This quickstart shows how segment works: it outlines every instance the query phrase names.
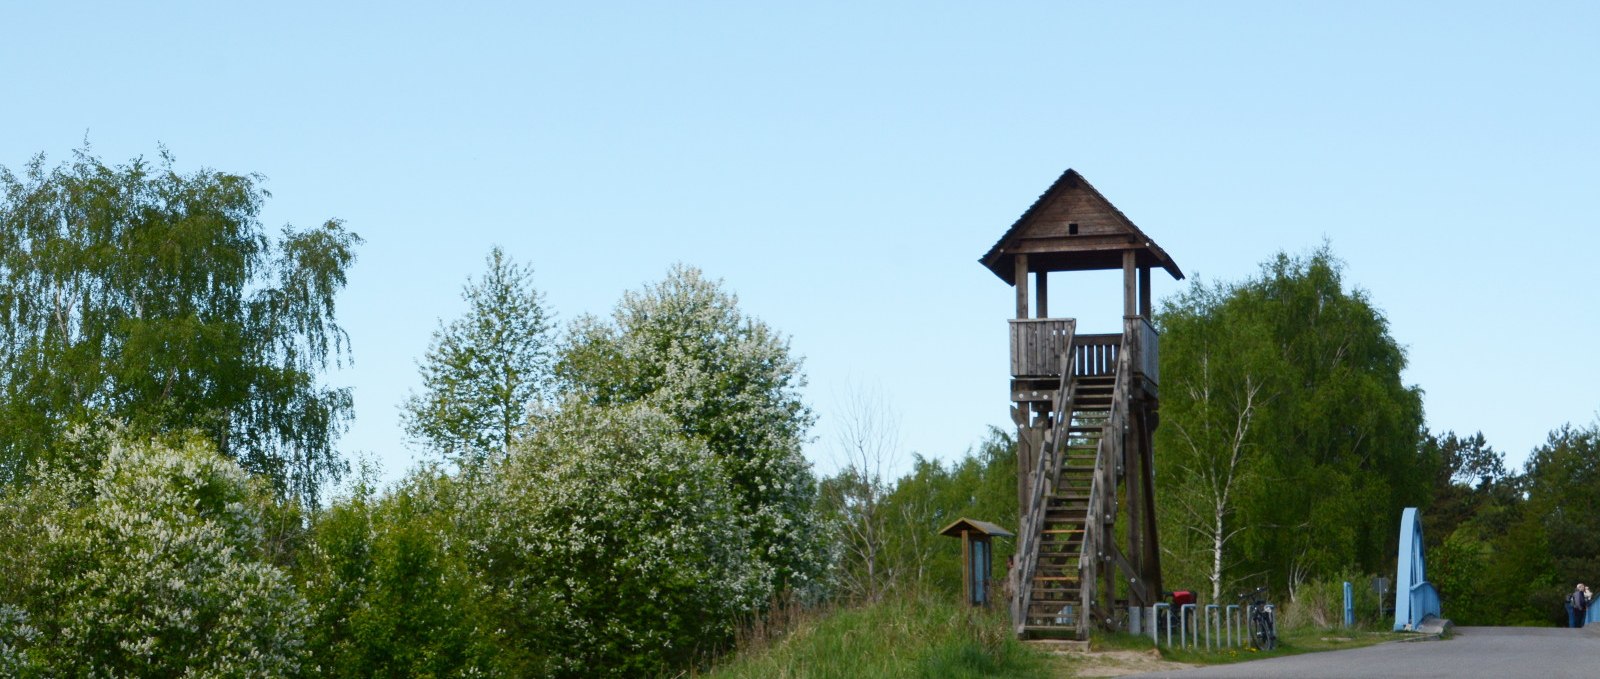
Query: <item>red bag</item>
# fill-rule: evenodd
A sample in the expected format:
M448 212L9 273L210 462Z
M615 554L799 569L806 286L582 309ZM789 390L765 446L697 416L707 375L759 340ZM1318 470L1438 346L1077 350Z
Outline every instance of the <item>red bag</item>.
M1172 592L1173 606L1178 607L1189 604L1193 604L1197 601L1194 592L1186 590L1182 590Z

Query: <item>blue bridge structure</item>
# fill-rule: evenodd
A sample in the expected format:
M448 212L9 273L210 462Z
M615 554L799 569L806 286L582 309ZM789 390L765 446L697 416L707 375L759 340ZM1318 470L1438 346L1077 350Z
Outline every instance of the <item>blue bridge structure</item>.
M1409 507L1404 510L1401 521L1401 534L1399 546L1395 595L1395 631L1415 631L1427 618L1441 618L1441 603L1438 591L1426 578L1422 526L1417 508Z

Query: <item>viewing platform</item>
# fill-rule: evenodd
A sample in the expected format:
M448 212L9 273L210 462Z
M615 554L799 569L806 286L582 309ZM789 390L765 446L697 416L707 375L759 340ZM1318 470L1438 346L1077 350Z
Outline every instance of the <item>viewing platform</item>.
M1159 382L1159 334L1147 317L1138 316L1124 318L1124 334L1072 334L1075 318L1053 318L1009 319L1013 402L1049 401L1060 380L1065 342L1072 341L1071 357L1074 375L1086 377L1114 376L1125 335L1133 338L1134 387L1151 396L1157 395Z

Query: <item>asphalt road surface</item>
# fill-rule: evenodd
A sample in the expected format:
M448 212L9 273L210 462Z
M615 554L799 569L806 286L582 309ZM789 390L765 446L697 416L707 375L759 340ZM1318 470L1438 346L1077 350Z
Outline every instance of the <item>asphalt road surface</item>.
M1526 677L1544 679L1600 677L1600 624L1583 629L1484 627L1456 628L1452 639L1393 643L1348 650L1314 653L1181 671L1133 675L1139 677L1207 678L1356 679L1448 678L1467 677Z

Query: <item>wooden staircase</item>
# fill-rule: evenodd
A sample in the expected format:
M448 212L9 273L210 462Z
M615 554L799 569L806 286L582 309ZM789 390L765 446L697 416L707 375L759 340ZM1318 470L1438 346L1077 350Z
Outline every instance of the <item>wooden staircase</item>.
M1029 542L1037 548L1036 560L1026 598L1026 610L1019 625L1019 632L1026 638L1077 638L1084 628L1079 619L1084 612L1085 599L1080 565L1087 531L1096 460L1112 406L1115 377L1110 375L1074 376L1065 395L1069 402L1061 409L1066 415L1051 432L1047 447L1060 452L1059 468L1049 482L1041 504L1042 514L1038 521L1039 533ZM1064 446L1054 446L1055 438L1065 436Z

